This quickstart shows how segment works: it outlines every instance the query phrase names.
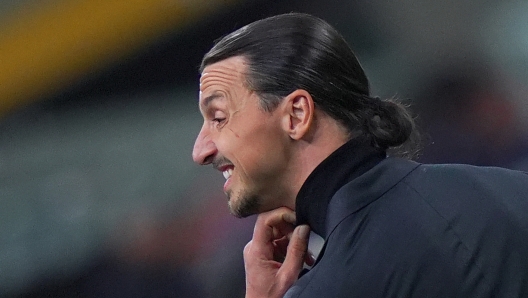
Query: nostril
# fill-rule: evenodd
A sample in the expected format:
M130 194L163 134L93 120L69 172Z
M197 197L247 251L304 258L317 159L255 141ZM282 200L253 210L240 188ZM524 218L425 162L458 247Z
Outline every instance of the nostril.
M205 157L202 162L202 166L203 165L211 164L212 163L214 159L214 155L210 155L206 157Z

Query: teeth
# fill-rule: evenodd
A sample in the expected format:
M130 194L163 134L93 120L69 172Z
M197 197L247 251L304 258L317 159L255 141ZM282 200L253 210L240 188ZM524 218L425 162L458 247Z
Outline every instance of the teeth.
M232 174L233 170L234 169L228 169L224 171L223 170L223 175L226 180L230 178Z

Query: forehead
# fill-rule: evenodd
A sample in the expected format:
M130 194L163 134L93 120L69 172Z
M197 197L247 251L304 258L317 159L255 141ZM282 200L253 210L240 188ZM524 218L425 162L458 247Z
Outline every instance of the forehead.
M211 64L204 68L200 80L200 91L204 92L214 88L227 88L235 86L238 87L245 87L244 83L247 66L246 59L240 56L236 56Z

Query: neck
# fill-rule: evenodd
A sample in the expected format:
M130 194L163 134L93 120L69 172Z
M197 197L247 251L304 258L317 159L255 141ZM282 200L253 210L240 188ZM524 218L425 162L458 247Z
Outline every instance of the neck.
M293 210L295 209L295 201L298 193L304 183L308 177L321 162L350 139L349 135L344 128L333 119L323 113L319 113L313 129L307 137L295 142L293 158L290 169L291 177L288 182L290 185L290 194L287 206Z

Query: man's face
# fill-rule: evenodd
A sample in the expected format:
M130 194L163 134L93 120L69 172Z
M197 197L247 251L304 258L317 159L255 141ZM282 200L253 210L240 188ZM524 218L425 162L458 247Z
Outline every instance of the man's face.
M285 182L289 156L288 145L290 141L281 126L281 117L280 106L272 112L266 112L260 106L257 94L249 90L245 84L245 74L246 68L245 59L241 57L233 57L210 65L205 68L200 79L200 87L199 106L204 119L204 123L194 145L193 154L194 161L202 165L209 164L221 171L226 179L224 190L228 197L230 210L235 216L242 217L276 208L282 206L285 195Z

